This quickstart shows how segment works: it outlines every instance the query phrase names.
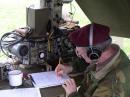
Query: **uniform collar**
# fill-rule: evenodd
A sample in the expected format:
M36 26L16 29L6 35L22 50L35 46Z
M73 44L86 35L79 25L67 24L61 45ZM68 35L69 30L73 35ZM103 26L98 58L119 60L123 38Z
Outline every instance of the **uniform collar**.
M114 44L111 45L111 46L116 49L117 49L117 52L106 62L105 63L106 65L100 70L94 73L94 75L97 80L101 80L103 78L116 67L117 67L117 66L120 61L120 47L118 45Z

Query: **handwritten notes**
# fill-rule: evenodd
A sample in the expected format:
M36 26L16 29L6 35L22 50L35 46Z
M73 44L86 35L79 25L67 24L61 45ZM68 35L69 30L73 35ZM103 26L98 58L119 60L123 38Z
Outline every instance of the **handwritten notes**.
M32 73L31 75L35 83L33 83L35 87L43 88L55 86L62 85L63 84L65 80L69 78L69 76L65 75L61 76L63 77L58 77L54 71L50 71L48 72L44 72L36 73Z

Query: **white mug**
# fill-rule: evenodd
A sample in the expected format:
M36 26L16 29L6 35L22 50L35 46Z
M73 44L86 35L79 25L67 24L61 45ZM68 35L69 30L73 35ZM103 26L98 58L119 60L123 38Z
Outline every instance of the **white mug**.
M18 86L22 85L22 83L23 73L19 70L13 70L8 72L8 77L10 86Z

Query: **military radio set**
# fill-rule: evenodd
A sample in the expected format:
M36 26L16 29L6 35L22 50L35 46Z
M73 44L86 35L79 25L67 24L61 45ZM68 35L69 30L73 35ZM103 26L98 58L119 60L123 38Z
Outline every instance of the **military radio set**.
M68 60L72 59L74 50L72 44L69 42L68 37L69 31L66 29L62 29L58 26L63 23L64 23L64 20L62 18L62 7L64 3L70 3L73 1L71 0L41 0L40 2L40 6L38 7L34 5L32 5L26 8L26 10L27 26L18 30L15 30L4 34L1 38L1 49L7 56L11 58L16 57L20 60L22 64L28 65L32 65L43 64L46 62L50 64L58 64L53 62L57 62L60 56L61 57L65 60ZM69 55L68 59L65 57Z

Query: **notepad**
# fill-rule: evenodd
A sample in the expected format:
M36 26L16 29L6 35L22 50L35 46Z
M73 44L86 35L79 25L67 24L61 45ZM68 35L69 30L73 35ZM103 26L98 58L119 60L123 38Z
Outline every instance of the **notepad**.
M64 81L70 78L69 77L68 75L64 75L61 77L57 76L55 72L53 71L48 71L50 72L46 72L32 73L31 75L33 79L33 81L36 83L33 83L35 87L42 88L50 87L55 86L61 85L64 84Z
M12 89L4 90L0 90L0 97L41 97L40 90L37 88L24 88L20 89Z

